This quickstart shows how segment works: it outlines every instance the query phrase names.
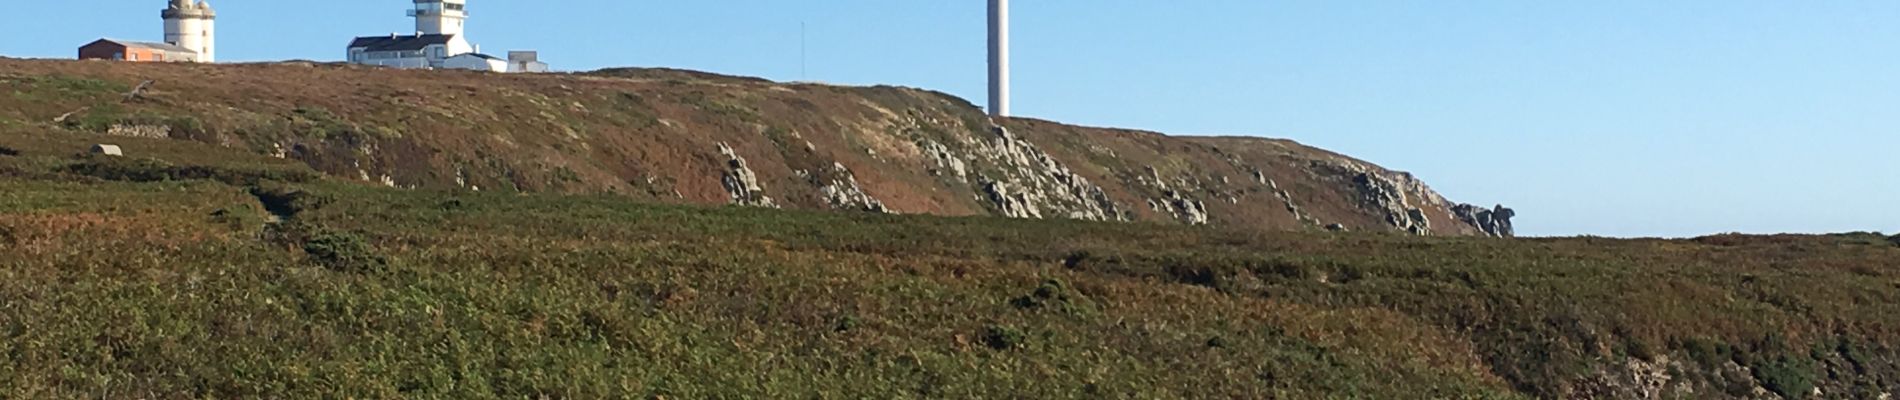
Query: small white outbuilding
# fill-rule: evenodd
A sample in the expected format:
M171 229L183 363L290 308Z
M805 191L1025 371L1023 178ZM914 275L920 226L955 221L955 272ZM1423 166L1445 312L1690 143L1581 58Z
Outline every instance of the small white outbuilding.
M443 68L498 72L508 72L509 63L505 60L482 53L464 53L447 58L443 64Z
M104 144L95 144L90 151L91 153L109 156L124 156L122 149L118 145Z

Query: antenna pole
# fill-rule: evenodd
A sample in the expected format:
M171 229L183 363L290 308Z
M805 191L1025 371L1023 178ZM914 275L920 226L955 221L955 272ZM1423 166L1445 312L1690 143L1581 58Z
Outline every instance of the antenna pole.
M807 47L806 22L801 21L800 30L800 81L809 81L808 76Z

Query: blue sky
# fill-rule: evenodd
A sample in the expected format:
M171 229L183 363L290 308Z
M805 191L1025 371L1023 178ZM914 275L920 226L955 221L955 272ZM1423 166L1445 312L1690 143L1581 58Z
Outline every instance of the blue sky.
M1147 129L1177 134L1233 134L1290 138L1415 173L1453 200L1515 206L1523 233L1534 235L1685 236L1722 232L1900 231L1900 2L1889 0L1553 0L1339 1L1201 0L1015 0L1015 110L1018 114L1079 124ZM925 87L983 102L983 0L473 0L469 35L488 52L537 48L557 69L578 70L614 66L666 66L790 80ZM349 37L414 30L403 14L407 0L219 0L219 57L225 61L295 59L338 60ZM71 58L75 47L97 37L159 40L158 0L16 1L9 13L45 17L0 26L0 55ZM800 63L800 25L805 25L805 63Z

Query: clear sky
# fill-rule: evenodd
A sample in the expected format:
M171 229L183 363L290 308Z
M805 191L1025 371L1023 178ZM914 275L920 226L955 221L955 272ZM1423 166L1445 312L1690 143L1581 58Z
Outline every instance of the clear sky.
M1020 115L1087 125L1139 128L1178 134L1231 134L1290 138L1417 174L1453 200L1516 207L1522 232L1531 235L1687 236L1721 232L1900 231L1900 0L1675 0L1360 0L1016 0L1014 12L1015 111ZM558 69L581 70L613 66L665 66L789 80L916 86L948 92L984 103L984 0L471 0L470 38L491 53L535 48ZM220 60L340 59L350 37L412 31L403 0L217 0ZM77 46L98 37L161 40L160 0L89 0L81 1L15 1L8 14L27 17L0 26L0 55L71 58Z

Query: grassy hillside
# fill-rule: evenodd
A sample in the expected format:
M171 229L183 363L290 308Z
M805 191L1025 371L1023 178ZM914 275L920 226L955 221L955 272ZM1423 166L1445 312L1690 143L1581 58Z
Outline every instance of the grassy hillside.
M0 357L0 397L211 398L521 398L1552 398L1879 398L1900 388L1900 244L1876 234L1817 236L1721 236L1687 240L1538 239L1509 240L1368 233L1271 232L1241 227L865 214L652 204L617 195L380 188L322 176L302 162L171 139L122 139L141 154L121 159L83 155L96 134L18 125L0 136Z
M768 204L792 209L870 211L958 216L977 215L1208 224L1279 230L1321 230L1335 224L1346 229L1468 235L1484 230L1454 215L1455 206L1407 174L1285 140L1175 137L1149 132L1080 127L1026 119L991 119L962 99L920 89L789 84L674 70L623 69L581 74L494 75L464 71L410 71L302 63L227 65L153 64L0 59L0 131L25 128L95 134L115 138L158 138L194 142L295 161L331 177L400 188L613 195L641 201L677 204Z

